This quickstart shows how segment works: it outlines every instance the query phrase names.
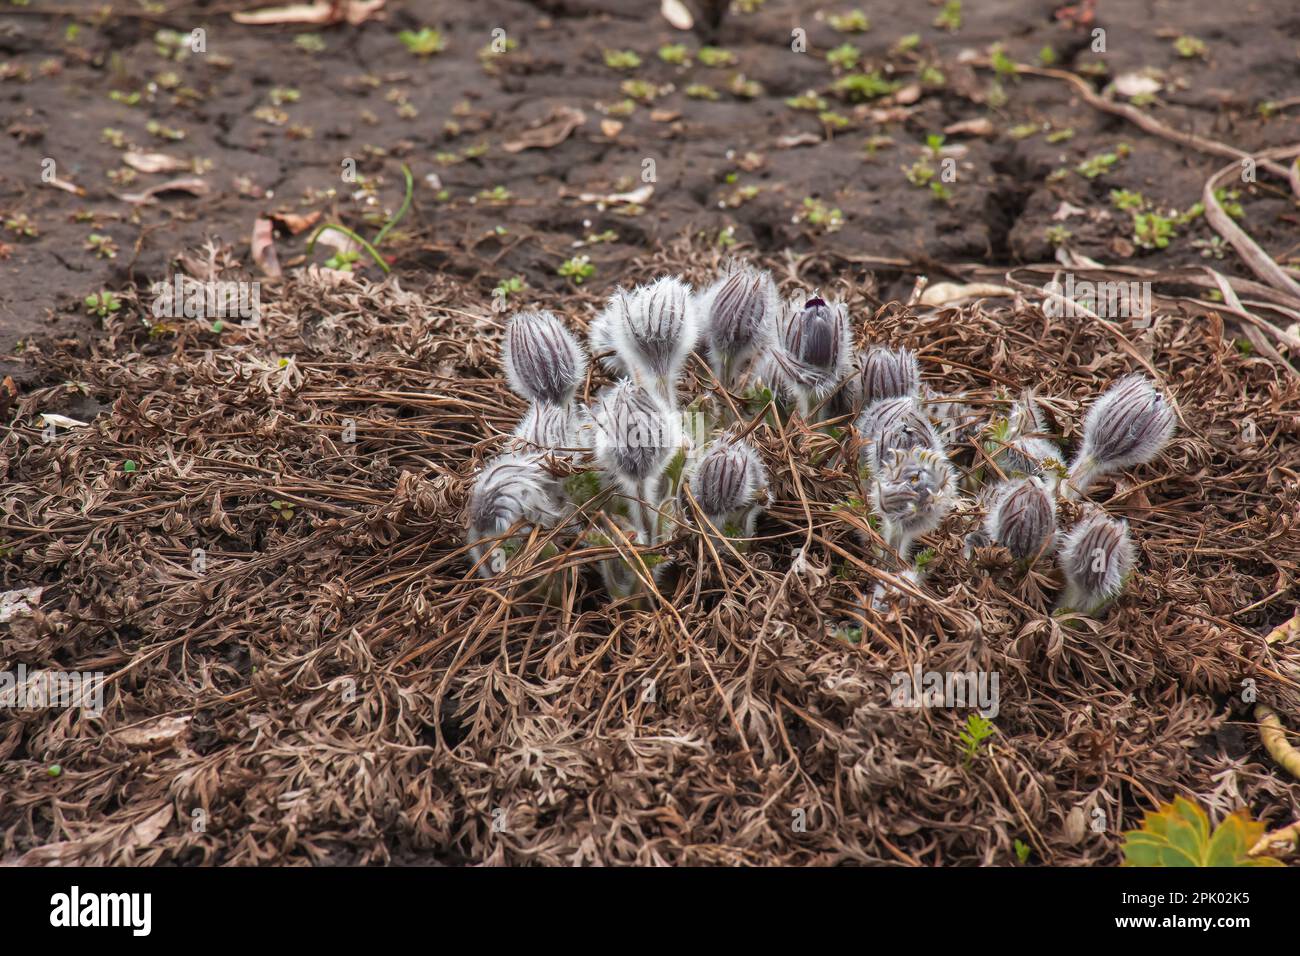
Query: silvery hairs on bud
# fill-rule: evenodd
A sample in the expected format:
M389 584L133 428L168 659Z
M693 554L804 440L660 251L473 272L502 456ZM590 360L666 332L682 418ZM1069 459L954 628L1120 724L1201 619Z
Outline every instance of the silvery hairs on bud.
M559 495L556 481L542 465L538 456L508 453L487 461L477 476L468 505L468 540L471 545L471 554L481 576L490 577L504 569L505 555L500 542L487 542L507 532L518 523L546 527L557 524L564 519L564 508ZM489 560L483 561L484 553L490 545L493 553Z
M779 320L769 363L789 397L795 400L801 413L806 416L819 401L829 396L840 383L848 369L852 358L852 337L846 309L842 303L829 302L818 295L814 295L801 303L797 300L790 302Z
M561 405L571 402L586 373L586 356L577 340L555 315L547 311L530 311L516 314L507 325L502 348L502 357L508 383L513 391L530 401Z
M689 285L676 277L668 276L630 291L617 290L608 301L606 307L591 324L589 335L593 351L614 353L606 358L606 363L612 370L629 374L636 383L659 394L665 401L674 402L676 383L686 360L695 347L700 333L700 325L695 298Z
M912 542L917 536L933 530L950 510L957 497L957 481L955 471L945 455L940 451L924 447L910 447L903 451L893 450L876 473L872 485L873 506L882 523L882 533L887 543L896 550L905 563L909 560Z
M913 448L928 448L940 454L944 453L943 442L916 397L905 396L879 400L866 408L856 422L856 428L862 440L860 463L866 465L872 473L878 472L889 459L892 452L903 452Z
M1126 522L1112 518L1099 509L1091 508L1065 538L1059 559L1066 583L1066 588L1058 604L1058 608L1066 608L1086 614L1094 614L1120 593L1135 564L1134 547L1130 539Z
M590 450L592 442L590 417L586 407L580 403L575 402L567 405L532 404L514 431L512 445L522 451L547 451L571 456L585 450Z
M1069 485L1072 494L1084 494L1101 475L1150 461L1164 448L1174 433L1175 413L1168 401L1144 375L1134 373L1111 385L1088 411L1084 423L1082 444L1069 472Z
M756 450L746 442L725 436L717 439L707 448L690 474L688 480L690 490L709 522L721 532L729 522L740 525L747 536L752 533L761 499L766 497L767 477L765 469Z
M735 264L697 297L699 315L707 345L710 365L724 387L731 388L745 370L747 363L767 347L782 309L780 297L770 273L744 264Z
M871 346L861 358L858 373L855 377L862 409L882 399L920 395L921 383L916 353L906 348L895 349L883 346Z
M602 392L592 409L594 448L596 460L603 469L622 484L629 494L643 494L647 482L656 482L673 456L684 444L685 438L677 415L647 389L625 378Z
M1043 480L1035 476L1000 483L995 489L985 522L985 529L991 540L1005 547L1016 559L1027 560L1049 552L1056 533L1055 498Z

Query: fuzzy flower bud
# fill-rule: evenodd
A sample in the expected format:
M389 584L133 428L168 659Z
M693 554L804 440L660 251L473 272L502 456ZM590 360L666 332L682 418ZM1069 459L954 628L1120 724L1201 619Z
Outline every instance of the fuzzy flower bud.
M918 536L934 529L951 508L957 496L957 481L954 468L942 452L923 447L912 447L902 451L894 450L876 474L872 489L873 506L882 523L882 532L888 544L895 549L905 562L909 560L912 541Z
M725 387L732 387L734 375L743 370L746 362L765 347L781 310L780 298L770 273L747 266L739 266L717 280L698 297L700 319L704 326L711 366Z
M1006 482L998 487L985 522L985 528L990 538L1007 549L1018 560L1029 560L1048 550L1056 533L1055 501L1043 481L1035 477Z
M766 471L755 449L747 443L719 437L704 453L689 478L689 486L701 509L715 527L722 531L727 523L736 523L750 533L757 514L760 497L764 496L767 483Z
M468 506L468 536L473 560L481 576L489 577L504 570L509 542L487 540L498 538L520 523L545 527L557 524L565 517L554 478L544 469L536 457L511 453L502 455L486 463L476 479ZM487 561L482 559L490 547L492 552Z
M857 380L863 408L883 399L920 395L921 384L917 359L914 352L905 348L893 349L881 346L874 346L869 349L862 358Z
M640 490L644 482L658 478L672 457L683 446L684 438L677 416L647 390L629 380L623 380L605 391L592 411L594 446L597 461L605 470L625 484L633 492Z
M1059 561L1066 580L1066 588L1058 606L1092 615L1119 594L1134 566L1134 548L1130 539L1126 522L1112 518L1094 508L1081 519L1065 538Z
M792 303L778 323L778 332L770 362L788 394L795 399L802 414L807 415L816 403L831 394L844 376L852 357L852 337L846 310L842 304L828 302L819 296L814 296L801 305Z
M1175 414L1167 400L1146 377L1135 373L1116 382L1092 405L1085 419L1082 445L1076 459L1071 465L1069 479L1075 494L1085 494L1096 478L1104 474L1150 461L1162 450L1172 436L1175 426Z
M903 452L913 448L927 448L942 454L943 444L936 430L916 398L908 396L881 400L869 405L856 422L856 427L863 441L861 460L873 473L880 471L893 452Z
M570 402L586 373L586 357L576 339L553 314L547 311L533 311L516 314L507 326L502 353L507 380L512 390L529 401L560 405Z
M593 351L614 353L606 362L612 370L629 373L637 384L655 391L667 401L673 400L676 381L688 356L695 347L700 333L696 302L689 286L676 277L664 277L630 292L617 290L591 325L590 340Z
M585 406L577 403L562 406L534 403L529 408L514 431L515 445L523 450L528 451L575 452L590 448L590 428L589 417Z

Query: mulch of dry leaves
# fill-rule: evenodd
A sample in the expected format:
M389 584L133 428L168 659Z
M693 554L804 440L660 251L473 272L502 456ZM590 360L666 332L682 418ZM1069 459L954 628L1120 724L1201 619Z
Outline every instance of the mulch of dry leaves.
M1262 635L1289 616L1300 545L1300 385L1272 360L1240 348L1218 317L1176 307L1122 348L1108 326L1004 302L925 311L877 301L870 278L855 273L821 285L848 298L860 338L919 348L928 384L985 409L1001 389L1038 388L1068 443L1077 440L1084 406L1112 380L1149 362L1180 406L1179 435L1158 462L1106 481L1091 497L1131 523L1139 565L1126 596L1098 623L1052 618L1053 571L1021 572L992 549L964 558L961 541L977 514L960 510L925 542L936 551L920 598L899 599L885 615L863 609L881 575L863 543L857 471L834 439L795 422L756 428L776 499L744 560L718 556L686 531L667 548L673 561L652 601L611 603L600 591L591 553L565 548L543 570L574 569L550 604L532 595L527 568L492 581L469 577L462 522L471 477L523 410L503 384L495 352L505 317L452 277L432 277L420 293L311 270L263 291L263 327L210 333L192 321L151 337L130 302L88 354L34 354L47 385L21 395L0 440L4 590L43 586L39 610L0 629L0 664L106 673L106 711L99 717L58 709L0 712L0 860L28 863L353 863L1008 864L1020 839L1038 863L1116 864L1122 833L1158 802L1185 793L1218 816L1244 806L1276 828L1297 818L1300 788L1265 755L1242 690L1250 685L1294 728L1300 720L1300 645L1265 645ZM957 736L970 711L891 707L891 675L912 669L997 671L1002 692L995 734L968 764ZM679 268L698 283L717 262L681 244L635 263L628 281ZM43 442L37 414L62 409L79 392L107 406L90 424ZM582 327L594 296L527 293ZM785 290L817 284L814 263L790 258L774 265ZM200 274L223 261L190 258Z

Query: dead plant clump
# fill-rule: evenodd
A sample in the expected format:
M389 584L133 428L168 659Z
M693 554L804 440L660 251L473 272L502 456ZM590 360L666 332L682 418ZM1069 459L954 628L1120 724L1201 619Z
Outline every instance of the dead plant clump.
M312 269L263 292L262 328L207 333L197 324L151 336L133 308L122 309L89 355L35 354L45 386L20 396L2 439L4 590L41 586L38 610L0 630L3 664L107 674L102 716L66 709L7 711L0 719L0 860L25 863L1010 864L1019 840L1037 864L1116 864L1122 832L1158 803L1184 793L1218 816L1244 806L1276 828L1297 818L1297 788L1264 753L1242 689L1249 686L1293 727L1300 716L1300 645L1261 638L1287 616L1299 551L1300 387L1272 360L1240 350L1217 316L1172 313L1131 338L1180 407L1179 434L1157 462L1107 479L1093 497L1132 526L1138 569L1127 591L1101 621L1066 626L1049 614L1057 585L987 551L962 554L973 513L956 511L924 542L935 551L922 592L877 614L869 597L882 576L858 537L866 523L856 469L830 437L799 424L761 424L749 437L765 459L775 499L743 560L716 556L698 535L683 533L667 547L673 563L649 606L609 600L589 567L602 556L572 549L549 561L576 570L550 604L531 595L527 571L485 581L470 574L463 524L471 477L499 449L523 406L504 386L497 357L503 321L478 290L439 276L420 294ZM1074 444L1083 403L1138 364L1104 325L996 303L920 311L876 300L871 281L817 283L789 258L776 271L784 289L821 285L848 301L858 339L917 348L927 382L971 402L1034 385ZM968 762L958 737L971 710L890 706L891 677L916 670L998 672L1001 701L994 734ZM681 247L632 264L624 282L678 270L697 284L717 265ZM79 392L107 407L88 425L43 441L38 413L64 410ZM596 297L585 291L532 298L581 328Z

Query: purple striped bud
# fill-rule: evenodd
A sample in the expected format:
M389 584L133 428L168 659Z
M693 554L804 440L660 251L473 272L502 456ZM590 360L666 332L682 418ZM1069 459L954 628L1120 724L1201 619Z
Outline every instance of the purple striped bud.
M553 314L547 311L522 312L513 317L507 327L503 343L502 356L508 383L517 394L531 401L559 405L570 403L586 372L586 357L576 339Z
M560 406L533 403L514 431L515 443L524 451L574 452L590 448L590 424L586 408L579 403Z
M729 517L755 505L767 483L766 472L756 451L748 443L721 438L715 440L700 459L689 479L691 491L705 514L714 525L721 529Z
M893 349L881 346L875 346L870 348L862 358L858 380L861 397L861 407L866 407L883 399L920 395L921 384L917 359L915 353L905 348Z
M842 380L852 358L853 343L846 310L842 304L828 302L819 296L813 296L801 305L792 302L778 322L777 334L769 363L788 395L796 401L802 414L807 415L816 403L831 394Z
M1096 478L1104 474L1150 461L1162 450L1172 436L1175 428L1175 414L1167 400L1144 375L1137 374L1128 376L1113 384L1091 407L1085 419L1082 446L1070 469L1070 483L1077 494L1085 494Z
M594 449L598 464L628 487L639 490L645 482L657 480L672 457L684 444L685 439L677 416L647 390L627 379L605 390L592 410Z
M985 522L985 528L990 538L1007 549L1018 560L1027 560L1036 557L1049 549L1056 532L1055 501L1042 480L1037 478L1027 478L1003 483L996 491Z
M1135 564L1134 548L1129 537L1127 523L1110 517L1098 509L1090 509L1065 538L1059 561L1066 581L1066 588L1059 606L1087 614L1093 614L1120 593Z
M699 336L699 321L696 302L689 286L676 277L664 277L628 292L618 289L591 325L590 340L593 351L615 353L606 363L615 371L627 371L641 387L651 388L667 400L671 400L676 381Z
M857 420L856 427L863 441L861 460L873 473L880 471L893 452L904 452L913 448L927 448L943 454L942 440L917 400L911 396L881 400L870 405Z
M945 455L930 448L913 447L903 451L893 451L875 477L873 484L873 505L882 522L886 539L906 560L911 541L914 537L934 529L950 509L956 499L957 485L955 471Z
M489 577L504 570L508 550L518 539L494 540L520 524L547 527L563 521L564 511L555 481L535 456L504 454L486 463L477 478L468 505L468 537L474 562L480 575ZM492 553L486 562L482 559L490 547Z
M749 359L766 346L781 310L780 298L770 273L747 266L739 266L717 280L699 296L699 314L705 329L711 365L725 387L731 387L733 374L741 370Z

